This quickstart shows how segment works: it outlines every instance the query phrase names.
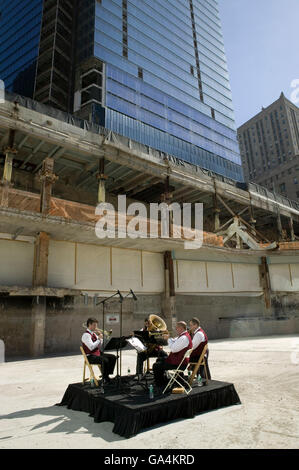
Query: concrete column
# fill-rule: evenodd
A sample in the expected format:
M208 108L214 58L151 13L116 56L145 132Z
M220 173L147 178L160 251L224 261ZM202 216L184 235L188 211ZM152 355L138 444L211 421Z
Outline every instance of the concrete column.
M283 232L281 218L280 212L278 210L277 215L277 225L279 240L277 241L279 241L283 240L284 236L283 237Z
M259 266L260 274L260 280L264 293L264 297L266 312L267 315L271 314L271 286L269 268L266 257L261 257L261 265Z
M104 174L104 158L102 158L99 162L99 173L97 174L98 184L98 203L105 202L106 202L106 187L105 187L108 176Z
M168 251L164 253L165 284L165 291L162 306L163 313L169 330L175 331L175 326L177 321L176 310L175 296L174 277L173 261L172 259L171 252Z
M58 178L53 172L54 166L54 159L49 157L43 161L42 168L39 173L41 183L40 206L40 212L45 215L48 215L50 212L51 205L52 187Z
M256 235L255 227L256 225L256 219L254 217L254 213L252 205L250 203L249 210L250 216L250 220L249 222L253 230L254 235Z
M31 316L31 327L30 350L30 355L35 358L44 354L45 335L46 313L46 296L37 296L33 298Z
M295 236L293 222L293 220L290 216L289 220L289 224L290 232L291 241L295 241L296 240Z
M9 145L5 150L5 155L6 155L5 159L4 170L2 179L1 184L2 188L1 205L3 207L8 207L8 204L9 190L12 186L11 182L12 178L13 159L15 156L17 152L13 147ZM12 138L12 145L13 143L13 136Z
M218 201L216 191L213 197L214 201L214 206L213 210L214 216L214 231L217 232L220 228L220 212L221 212L218 206Z
M47 287L48 275L48 261L49 239L49 235L44 232L40 232L37 237L35 244L35 253L33 273L33 287L44 286L42 287Z

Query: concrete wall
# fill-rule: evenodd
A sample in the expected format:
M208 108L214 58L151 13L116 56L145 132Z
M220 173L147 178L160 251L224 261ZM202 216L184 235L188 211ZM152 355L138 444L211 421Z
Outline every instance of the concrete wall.
M31 286L32 284L34 252L34 244L33 239L30 241L17 241L0 238L0 285L11 286Z
M102 328L102 305L95 307L93 298L89 297L88 305L85 305L84 298L80 297L67 297L63 299L47 298L47 307L45 337L45 353L78 352L82 335L84 331L82 325L90 316L98 319L100 328ZM7 358L30 356L30 351L32 306L32 298L26 297L0 297L0 339L4 340ZM122 335L129 335L133 330L140 329L143 325L145 317L151 314L161 315L161 295L139 295L137 302L130 298L123 300L123 324ZM120 324L110 325L106 324L106 315L120 314L120 304L118 300L106 303L105 314L105 330L113 329L113 336L121 336Z
M76 289L89 297L79 296L60 298L47 298L45 326L45 353L77 352L83 330L82 323L90 316L95 316L102 323L102 307L95 307L96 298L106 297L118 289L125 295L132 288L138 296L138 302L126 298L123 304L123 335L127 335L134 329L141 328L145 316L152 313L161 316L165 287L163 254L79 243L50 240L48 262L48 286ZM240 262L201 260L199 251L196 260L174 259L174 277L177 318L187 321L194 316L198 316L210 339L299 332L299 261L294 257L270 256L269 266L272 294L272 308L266 311L263 293L260 283L258 259L254 262ZM29 356L30 350L33 297L0 297L0 339L4 339L7 357ZM2 234L0 238L0 285L31 286L34 255L33 239L27 237L12 241L8 235ZM107 304L107 314L119 314L119 300ZM113 325L113 336L119 336L119 325Z
M102 246L68 242L62 242L51 240L49 246L48 287L64 287L96 292L107 292L114 291L118 289L127 292L131 289L138 292L155 294L164 292L164 278L163 255L159 253L155 253L138 250L125 249Z

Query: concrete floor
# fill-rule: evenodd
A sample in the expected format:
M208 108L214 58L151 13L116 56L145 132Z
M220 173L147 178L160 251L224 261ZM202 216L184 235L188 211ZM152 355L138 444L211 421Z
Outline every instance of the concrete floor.
M60 401L68 384L80 381L82 376L82 359L80 355L11 362L0 364L0 390L1 394L0 409L0 449L25 448L76 448L135 449L140 448L155 449L230 448L279 449L299 448L299 335L210 341L210 353L209 364L213 379L233 382L243 404L206 413L189 420L176 421L167 425L151 428L128 440L112 433L113 424L109 422L97 424L85 412L77 412L53 405ZM136 355L135 351L126 351L123 355L123 372L135 370Z

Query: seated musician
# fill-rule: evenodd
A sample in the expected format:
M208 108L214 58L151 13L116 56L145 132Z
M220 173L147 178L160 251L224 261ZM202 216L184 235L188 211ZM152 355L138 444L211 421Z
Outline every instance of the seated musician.
M193 349L192 353L190 357L190 362L194 362L194 363L198 361L204 348L207 343L208 345L208 339L207 335L204 330L200 326L200 322L198 318L194 317L189 323L190 329L190 334L192 339ZM208 358L209 350L207 349L205 356L208 379L211 379L208 363ZM203 365L201 365L198 372L204 379L206 379Z
M157 344L155 338L150 336L147 332L150 325L150 322L148 318L145 318L144 323L144 327L140 330L138 331L134 331L134 334L137 338L138 336L139 331L142 332L142 336L141 334L140 337L147 347L147 350L139 353L137 355L136 375L138 376L142 375L143 371L143 364L145 360L150 357L166 357L167 353L163 349L161 345Z
M104 383L109 383L110 381L109 375L113 373L116 361L116 356L112 354L101 353L100 348L103 342L103 336L101 333L99 336L94 332L97 328L98 321L92 317L87 320L87 327L86 332L82 336L81 343L82 341L82 346L87 356L88 360L91 364L101 364L102 371Z
M178 336L174 338L169 338L169 334L164 337L168 339L168 344L170 348L171 352L166 358L158 359L156 363L153 366L153 370L154 374L155 382L158 387L163 387L167 384L167 380L165 374L165 370L176 369L182 360L186 351L192 348L192 341L190 336L187 330L187 324L183 321L179 321L176 325L176 329ZM182 369L184 369L188 366L189 359L187 358L182 365Z

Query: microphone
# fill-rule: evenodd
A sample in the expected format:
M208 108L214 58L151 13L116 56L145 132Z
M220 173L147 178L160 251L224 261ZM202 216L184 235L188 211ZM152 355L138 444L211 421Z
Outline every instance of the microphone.
M137 301L137 297L136 296L132 290L133 289L130 289L130 293L131 293L134 300Z
M117 292L120 298L120 302L124 301L123 300L123 296L120 292L119 289Z

